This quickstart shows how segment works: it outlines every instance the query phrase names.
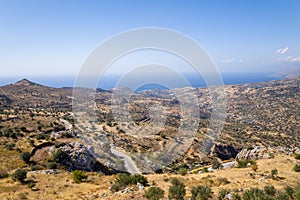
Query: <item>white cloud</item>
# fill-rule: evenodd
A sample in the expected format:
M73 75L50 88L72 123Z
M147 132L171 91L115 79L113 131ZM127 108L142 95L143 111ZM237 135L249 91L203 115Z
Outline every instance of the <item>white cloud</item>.
M238 63L243 62L245 61L241 59L235 59L232 58L228 59L223 59L219 61L222 63L229 63L240 62Z
M286 57L287 61L292 62L300 62L300 56L295 57L289 56Z
M276 51L276 54L284 54L290 49L287 47L279 49Z

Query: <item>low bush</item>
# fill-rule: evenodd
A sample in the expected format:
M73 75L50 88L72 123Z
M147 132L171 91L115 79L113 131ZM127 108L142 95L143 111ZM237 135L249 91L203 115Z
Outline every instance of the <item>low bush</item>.
M16 145L12 143L10 144L6 144L6 149L9 150L13 150L15 146Z
M273 180L277 180L278 178L278 170L277 169L273 169L272 171L271 169L271 176Z
M241 200L241 196L237 193L233 193L232 196L232 200Z
M185 176L187 173L187 169L185 168L181 168L178 170L178 174L181 174L179 175Z
M12 177L11 175L13 181L19 181L20 183L24 183L25 178L26 180L27 175L27 171L23 169L17 169L13 175L12 173Z
M264 191L267 195L274 196L275 196L277 192L274 186L272 185L268 185L264 187Z
M72 177L75 183L81 183L85 178L86 180L88 176L87 175L84 171L80 170L75 170L74 172L73 170Z
M264 199L266 198L265 195L264 191L261 190L257 188L251 188L247 190L243 193L243 200L249 200L260 199Z
M300 153L295 153L294 155L295 159L300 160Z
M138 174L134 175L124 174L119 174L117 178L115 180L111 187L111 190L114 192L116 192L123 189L127 186L132 184L136 184L139 183L145 186L148 184L148 181L146 177L142 175Z
M145 193L145 198L149 200L158 200L163 198L164 196L164 192L161 188L157 187L150 187Z
M171 181L172 186L169 187L169 196L168 194L169 199L182 200L184 200L184 196L186 195L186 191L184 183L180 180L176 178L173 178Z
M214 158L212 162L212 169L222 169L223 167L223 165L216 159L218 158Z
M294 190L295 189L289 186L287 186L284 188L286 192L289 196L291 198L293 198Z
M56 153L53 154L50 160L54 162L62 162L69 159L69 155L64 151L60 149L58 149Z
M219 192L218 198L219 200L223 200L227 194L229 194L231 191L227 189L221 189Z
M210 187L204 186L195 186L197 187L193 187L191 191L192 195L192 200L207 200L212 197L212 191Z
M298 164L296 164L293 169L295 172L300 172L300 165Z
M30 161L31 153L29 152L23 152L20 156L20 157L24 162L29 163L30 163Z
M300 185L298 185L294 190L293 199L296 200L300 200Z
M289 195L285 192L279 192L276 198L276 200L289 200Z
M47 168L50 169L57 169L57 164L54 162L50 162L48 163L47 164Z

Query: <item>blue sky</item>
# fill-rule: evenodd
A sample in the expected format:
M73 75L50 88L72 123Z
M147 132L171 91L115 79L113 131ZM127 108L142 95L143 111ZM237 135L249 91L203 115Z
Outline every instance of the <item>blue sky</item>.
M300 1L280 0L252 0L236 1L230 0L195 1L155 0L148 1L138 0L75 1L59 0L44 1L0 0L0 62L1 76L29 76L76 75L82 63L96 46L109 37L125 30L144 27L159 27L173 29L191 37L203 46L222 72L278 72L290 69L300 68Z

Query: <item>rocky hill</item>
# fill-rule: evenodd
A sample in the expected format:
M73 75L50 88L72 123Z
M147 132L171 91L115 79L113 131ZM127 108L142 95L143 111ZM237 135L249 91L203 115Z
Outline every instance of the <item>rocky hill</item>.
M212 107L212 103L207 88L182 88L170 90L153 90L133 94L129 102L130 116L123 116L123 113L117 113L127 119L132 118L133 122L125 121L121 123L116 122L112 113L113 106L111 103L112 91L96 90L96 102L97 122L92 125L77 121L75 131L86 140L96 144L95 154L103 154L103 149L107 148L106 143L100 143L103 139L127 152L134 152L138 156L145 152L156 151L163 148L173 141L173 137L177 133L181 122L180 103L175 95L184 96L191 92L195 92L200 103L200 121L197 133L191 144L181 155L177 161L179 164L183 162L193 165L208 164L215 155L222 160L234 158L240 150L254 146L281 146L300 147L300 141L299 111L300 105L300 78L293 78L267 82L225 86L227 101L223 102L226 106L227 116L222 133L218 137L216 145L210 145L208 151L203 152L203 146L209 126ZM11 135L16 138L26 137L35 137L39 135L47 140L49 133L59 131L64 126L59 119L64 118L73 123L72 110L72 88L53 88L37 84L25 79L12 84L0 87L0 104L1 118L0 125L2 135ZM151 112L162 112L167 115L164 128L161 130L154 126L148 126L151 120ZM110 153L101 156L103 163L111 164L117 161L111 159ZM80 89L88 95L92 95L93 91L82 88ZM116 103L123 103L124 99L115 98ZM95 140L96 136L102 139ZM144 131L135 132L140 129ZM158 108L152 105L159 105Z

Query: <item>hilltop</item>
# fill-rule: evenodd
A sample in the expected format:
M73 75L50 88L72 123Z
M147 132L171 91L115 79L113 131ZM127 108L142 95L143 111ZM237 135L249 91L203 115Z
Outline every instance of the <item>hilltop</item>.
M89 89L79 88L86 95L95 95L97 121L92 123L84 123L83 119L77 119L76 124L72 110L72 88L53 88L35 83L25 79L9 85L0 87L0 175L5 178L0 179L1 198L15 197L19 195L32 199L44 198L49 199L92 199L99 198L114 199L143 198L144 192L134 187L118 193L114 195L108 188L115 179L116 175L106 176L127 170L123 161L107 151L110 147L101 141L108 141L116 147L121 152L132 152L136 157L145 152L156 151L171 142L174 135L178 130L181 118L180 109L180 103L175 94L184 96L192 92L196 92L200 107L200 123L197 133L190 146L178 159L161 169L154 172L149 168L142 171L152 174L146 176L150 183L154 183L167 192L172 177L180 177L190 190L192 186L202 184L210 186L216 195L221 188L230 189L241 194L243 189L253 186L261 188L271 184L281 191L287 185L296 186L300 179L299 173L293 171L294 164L299 163L292 155L299 150L300 139L299 132L300 78L291 78L281 80L258 83L225 86L227 117L221 134L215 144L211 146L208 153L202 151L212 109L212 104L207 88L179 88L171 90L153 90L132 94L129 104L131 116L127 116L120 112L120 116L124 115L125 119L131 117L133 121L129 122L125 120L121 124L114 120L112 113L113 105L111 101L113 91L99 90L95 92ZM246 169L230 168L205 173L212 166L222 162L231 166L235 158L257 160L258 169L244 168ZM21 168L28 171L27 179L37 183L31 190L23 184L16 184L5 176L14 174L15 170ZM148 126L151 117L149 108L153 105L160 105L164 107L152 107L152 111L163 112L168 115L163 130L159 130L155 125ZM79 187L71 181L71 174L73 170L95 171L88 173L88 179ZM273 180L268 178L273 169L277 169L279 179ZM141 132L139 136L133 135L134 130L145 127L146 132ZM125 99L115 98L116 102L122 103ZM128 92L119 87L118 92ZM188 174L184 176L177 175L184 172ZM257 148L257 146L263 146L271 148ZM275 151L271 150L278 148L283 150ZM191 195L188 191L187 196Z

